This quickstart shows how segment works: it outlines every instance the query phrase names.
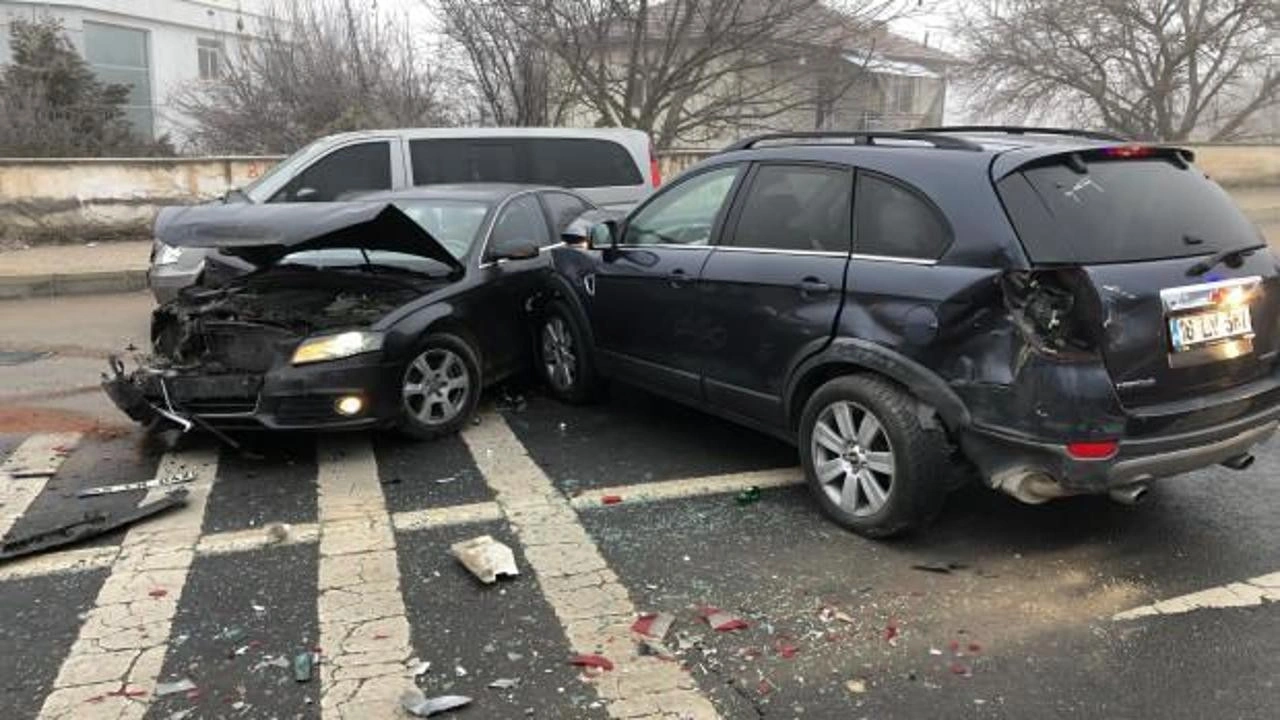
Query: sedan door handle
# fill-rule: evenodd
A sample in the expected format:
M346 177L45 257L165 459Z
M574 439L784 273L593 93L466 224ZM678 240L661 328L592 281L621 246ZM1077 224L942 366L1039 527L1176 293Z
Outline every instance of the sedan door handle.
M668 278L669 282L672 287L678 287L689 280L686 271L680 268L676 268L669 273Z
M802 295L818 295L825 294L831 291L832 287L827 283L812 277L808 277L797 284L796 287Z

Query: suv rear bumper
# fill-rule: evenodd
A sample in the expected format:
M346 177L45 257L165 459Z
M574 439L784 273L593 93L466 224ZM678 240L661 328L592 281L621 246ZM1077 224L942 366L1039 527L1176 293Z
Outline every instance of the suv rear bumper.
M1247 453L1255 446L1271 437L1280 426L1280 404L1260 412L1194 431L1133 439L1121 439L1117 453L1108 459L1084 460L1071 457L1063 444L1030 438L996 427L971 427L960 440L967 457L976 464L992 486L1008 489L1008 483L1027 476L1046 476L1057 486L1059 495L1103 493L1116 488L1201 469Z

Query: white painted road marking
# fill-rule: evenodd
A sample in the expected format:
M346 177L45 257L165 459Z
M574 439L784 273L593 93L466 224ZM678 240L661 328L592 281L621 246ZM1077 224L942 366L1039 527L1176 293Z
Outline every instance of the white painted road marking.
M604 498L611 496L620 498L622 503L650 502L738 492L754 486L764 489L800 485L804 483L804 476L798 467L730 474L591 489L583 492L570 500L570 504L577 509L602 505Z
M1121 621L1159 615L1181 614L1199 609L1242 607L1261 605L1266 602L1280 602L1280 571L1269 574L1164 600L1135 608L1114 615L1112 620Z
M393 527L380 486L374 453L366 435L328 438L322 443L318 471L318 505L320 521L320 552L317 608L323 661L318 670L321 682L321 715L326 720L345 718L399 718L399 696L406 686L405 667L412 654L409 625L401 590Z
M69 717L84 720L142 718L163 665L171 627L201 531L208 494L216 476L217 450L204 450L163 456L156 475L162 478L187 469L195 473L195 479L185 486L189 491L188 506L156 516L128 530L105 581L75 640L39 713L41 720ZM133 698L127 692L141 690L145 695ZM164 488L157 488L152 494L163 494Z
M513 526L544 595L558 617L573 650L580 653L605 652L616 668L596 679L594 685L612 717L633 719L678 717L699 719L719 717L713 705L699 694L691 677L672 664L653 657L639 656L629 628L637 613L628 593L583 527L570 504L529 456L526 449L499 414L485 413L480 424L463 430L463 438L484 478L497 494L497 501Z
M22 470L58 470L69 451L80 439L79 433L48 433L29 436L0 464L0 537L4 536L46 486L48 477L35 477L13 478L12 473Z

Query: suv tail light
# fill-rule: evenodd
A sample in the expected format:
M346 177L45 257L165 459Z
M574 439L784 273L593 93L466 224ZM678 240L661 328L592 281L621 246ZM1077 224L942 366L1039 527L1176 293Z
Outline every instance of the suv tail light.
M660 186L662 182L661 171L658 158L653 148L652 142L650 141L649 150L651 181L652 185L655 189Z

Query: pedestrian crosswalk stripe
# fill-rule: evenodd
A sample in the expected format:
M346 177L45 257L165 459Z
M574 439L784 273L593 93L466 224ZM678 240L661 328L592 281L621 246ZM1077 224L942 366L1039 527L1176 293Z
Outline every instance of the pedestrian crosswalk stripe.
M628 486L618 486L590 489L569 500L572 506L579 509L607 504L605 498L616 498L626 504L667 500L737 492L753 487L765 489L791 486L803 484L804 478L799 468L785 468L647 483Z
M27 438L0 464L0 538L9 532L16 520L24 514L29 506L44 489L49 476L58 469L71 449L80 439L79 433L49 433L33 435ZM40 475L25 477L13 477L22 471L48 471L50 475Z
M216 476L217 453L208 450L166 454L161 461L156 477L166 477L180 470L189 470L197 476L189 486L188 505L128 529L92 609L88 613L38 716L42 720L74 717L78 720L141 719L148 706L129 694L134 690L149 692L157 680L163 664L171 627L200 535L207 497Z
M463 438L478 468L496 494L496 499L512 525L544 595L557 616L575 653L594 653L608 647L615 669L594 684L611 717L637 719L676 717L698 719L720 717L711 702L699 694L692 679L673 664L638 654L629 629L637 613L628 593L585 530L573 508L533 460L502 417L494 413L484 413L480 423L463 430Z
M399 696L404 689L404 668L412 653L409 626L400 585L393 526L379 482L374 452L366 436L345 436L324 441L318 465L318 505L320 524L317 613L324 661L319 668L321 683L321 716L325 720L398 717Z
M1152 616L1179 614L1204 609L1257 606L1267 602L1280 602L1280 571L1246 580L1175 597L1131 609L1114 615L1112 620L1123 621Z
M483 502L464 505L449 506L402 512L393 515L393 523L396 531L410 531L450 525L456 525L497 520L502 519L502 511L496 502Z

